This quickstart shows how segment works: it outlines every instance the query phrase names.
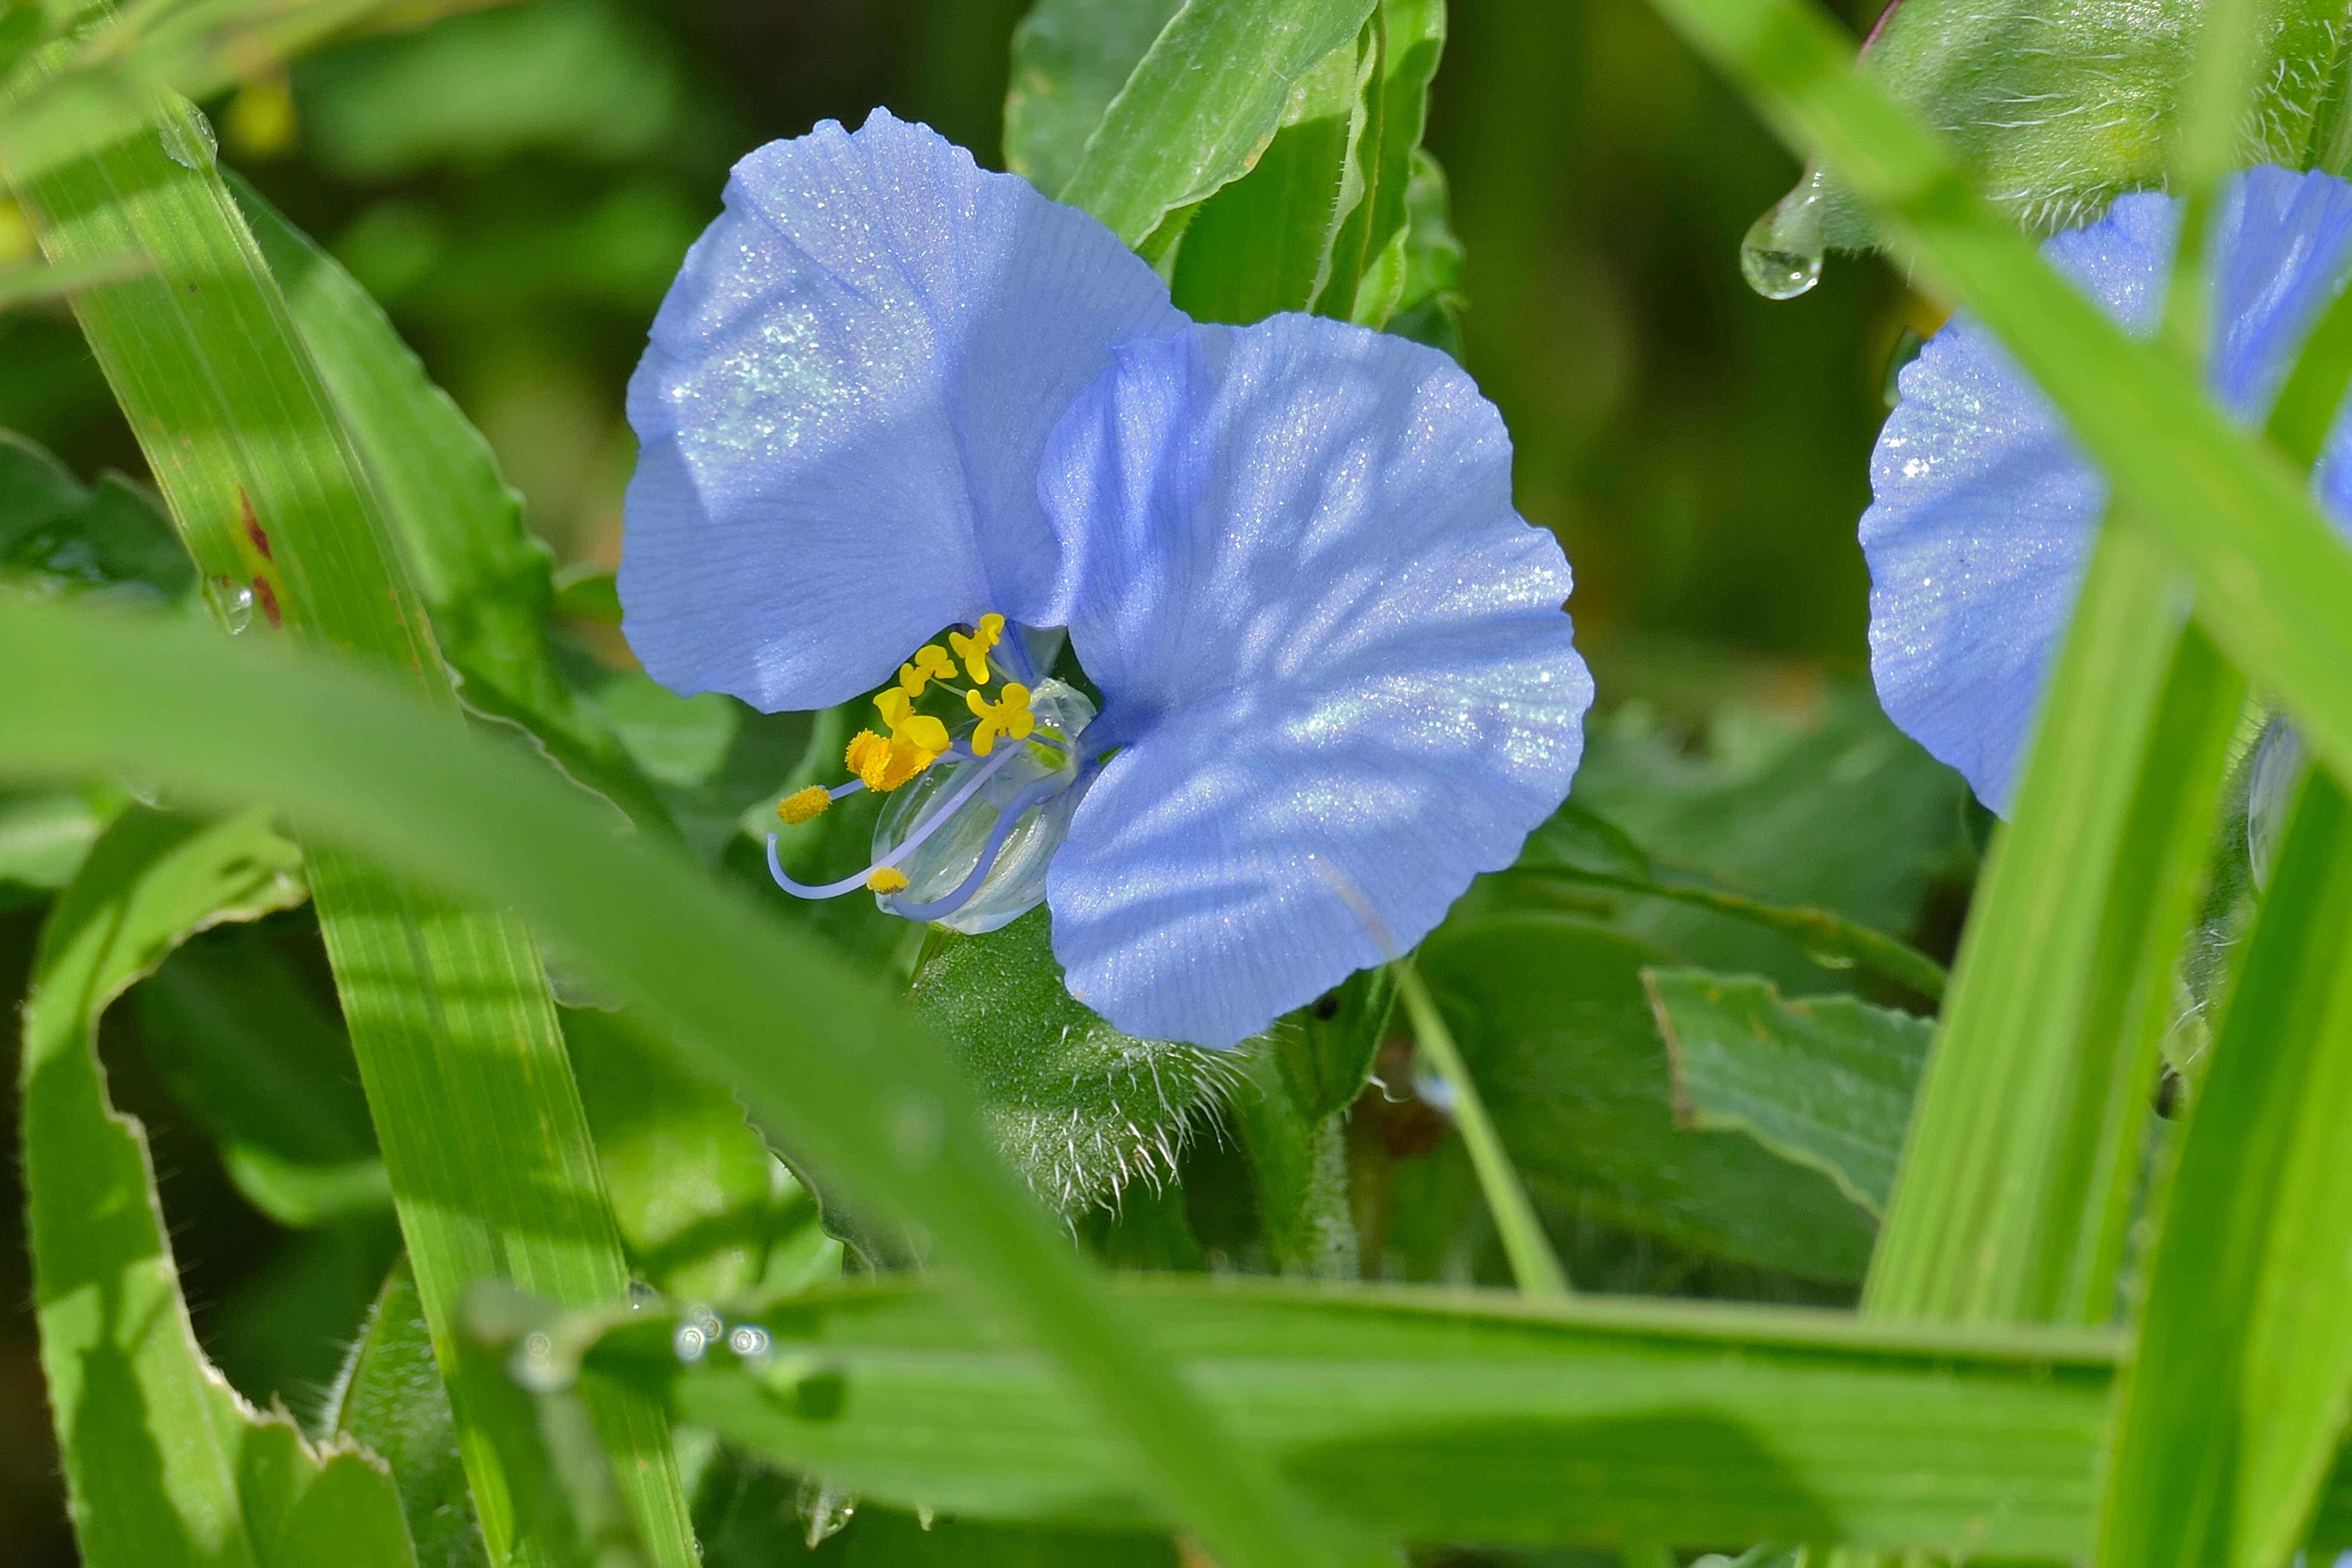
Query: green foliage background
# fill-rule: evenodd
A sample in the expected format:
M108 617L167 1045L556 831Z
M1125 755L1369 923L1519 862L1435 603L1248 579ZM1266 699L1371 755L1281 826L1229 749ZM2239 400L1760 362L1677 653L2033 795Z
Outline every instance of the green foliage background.
M1853 529L1897 339L1935 319L1878 259L1842 260L1798 303L1767 303L1740 280L1738 240L1799 171L1735 93L1642 0L1457 0L1426 137L1447 173L1466 267L1461 353L1513 430L1521 510L1561 536L1580 577L1573 610L1602 693L1580 798L1674 866L1784 905L1827 908L1949 961L1984 826L1955 780L1888 730L1862 686L1865 579ZM632 450L618 408L649 315L740 151L883 103L996 162L1017 0L533 0L404 36L346 43L295 65L293 144L257 142L248 103L211 100L226 161L364 284L487 438L560 567L611 564ZM104 1026L112 1098L147 1123L198 1336L243 1393L318 1415L397 1245L366 1172L374 1148L348 1074L289 1084L322 1145L255 1153L232 1179L242 1086L188 1082L173 1052L212 986L268 995L278 1031L314 1027L333 1004L322 954L299 916L201 937ZM1597 1098L1560 1110L1559 1060L1537 1017L1465 1042L1570 1269L1585 1287L1850 1302L1869 1246L1869 1221L1824 1173L1769 1156L1742 1132L1675 1131L1663 1057L1636 1073L1590 1072ZM1617 1034L1647 1031L1643 966L1681 962L1766 975L1794 994L1857 985L1885 1001L1919 997L1870 969L1824 971L1786 931L1696 906L1498 879L1473 892L1458 939L1585 976ZM767 721L707 702L683 718L621 665L611 632L581 616L562 652L698 849L732 854L734 794L803 745L805 720ZM0 423L50 448L81 479L144 472L139 452L69 315L41 307L0 314ZM70 1562L36 1357L13 1156L0 1177L0 1535L30 1564ZM1394 1155L1362 1161L1405 1194L1389 1247L1402 1276L1508 1281L1501 1247L1456 1234L1476 1200L1458 1142L1421 1148L1400 1131ZM611 1180L624 1183L633 1101L710 1110L698 1087L596 1082L597 1012L572 1013L573 1047ZM717 1275L672 1287L712 1293L799 1278L809 1233L787 1214L694 1262ZM0 994L20 994L47 889L24 885L0 917ZM1140 1196L1092 1240L1108 1257L1167 1261L1171 1241ZM814 917L845 950L883 962L902 933L845 907ZM1433 949L1430 981L1442 1004L1512 1021L1509 998L1481 1004L1477 965L1454 976ZM362 1188L284 1192L252 1175L267 1161L353 1170ZM1216 1250L1217 1172L1201 1166L1189 1231ZM73 823L9 818L9 829L73 837ZM681 1232L655 1227L626 1241L655 1257ZM1628 1170L1685 1165L1671 1182L1629 1180ZM310 1229L320 1204L356 1216Z

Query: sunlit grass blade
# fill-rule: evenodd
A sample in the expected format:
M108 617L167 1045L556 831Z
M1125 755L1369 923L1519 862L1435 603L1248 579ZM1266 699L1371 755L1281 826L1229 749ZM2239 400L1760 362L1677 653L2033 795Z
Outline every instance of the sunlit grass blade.
M44 248L61 263L136 250L153 260L153 275L82 292L74 303L87 339L140 440L222 622L253 638L284 630L400 672L441 716L437 746L462 733L445 668L362 468L233 200L195 146L192 109L166 109L164 132L134 137L19 188ZM466 911L329 848L310 862L315 902L425 1309L445 1351L452 1342L461 1293L478 1279L504 1278L552 1300L609 1300L626 1289L625 1268L530 931L511 914ZM618 1405L604 1410L608 1438L633 1458L624 1472L649 1546L669 1568L690 1563L688 1520L659 1413ZM453 1389L484 1528L496 1561L513 1546L499 1463Z
M1104 1304L1071 1249L1002 1164L967 1090L935 1046L876 984L852 977L820 944L640 836L615 837L602 809L525 759L463 733L378 676L204 637L190 628L109 621L31 605L0 616L0 670L41 669L41 681L0 680L0 773L72 777L111 766L177 781L205 795L281 801L302 826L453 892L518 910L601 980L636 998L742 1094L763 1125L882 1208L919 1221L1000 1310L1066 1374L1059 1396L1087 1415L1227 1568L1328 1563L1336 1557L1298 1522L1264 1468ZM470 1130L485 1119L454 1112L477 1101L457 1100L447 1125Z
M545 638L545 618L554 595L550 553L522 525L520 500L502 480L487 443L426 374L377 305L341 267L233 176L233 191L367 472L394 540L433 619L440 649L463 679L460 700L477 710L522 724L566 771L611 797L645 828L668 831L667 814L603 717L575 698L556 672Z
M2352 1411L2352 1318L2342 1308L2352 1289L2352 1181L2341 1153L2352 1110L2352 803L2331 777L2315 773L2294 813L2180 1151L2120 1410L2103 1511L2098 1562L2143 1568L2226 1563L2233 1568L2277 1568L2294 1552Z
M1309 68L1356 37L1374 0L1190 0L1159 36L1105 112L1060 199L1089 210L1131 245L1141 244L1172 213L1200 202L1247 171L1279 125L1293 88Z
M84 288L136 276L148 268L144 258L134 255L60 266L36 264L0 268L0 310L61 298Z
M72 1516L85 1568L412 1568L415 1561L392 1478L379 1460L345 1443L314 1449L283 1414L263 1415L240 1398L200 1351L182 1293L142 1129L110 1108L96 1048L99 1019L108 1005L197 930L226 921L248 920L301 900L300 854L254 812L209 826L133 809L110 828L46 924L26 1012L22 1065L23 1152L41 1352Z
M2082 1552L2114 1341L2081 1332L1952 1331L1934 1338L1831 1312L1587 1299L1540 1305L1491 1293L1129 1276L1119 1302L1248 1439L1329 1510L1412 1541L1717 1546L1771 1537L2063 1560ZM585 1364L660 1392L680 1415L791 1468L827 1476L865 1495L998 1518L1077 1516L1117 1523L1164 1518L1071 1416L1033 1352L960 1312L957 1296L938 1286L825 1289L729 1317L768 1331L768 1352L747 1362L718 1347L688 1365L674 1354L672 1315L614 1316Z

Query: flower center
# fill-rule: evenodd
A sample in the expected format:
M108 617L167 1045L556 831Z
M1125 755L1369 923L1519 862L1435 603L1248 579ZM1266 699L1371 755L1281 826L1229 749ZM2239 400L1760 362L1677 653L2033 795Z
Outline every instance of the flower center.
M811 785L783 799L777 813L786 826L804 826L842 797L864 789L890 796L875 831L872 864L856 875L821 886L799 883L782 870L776 834L767 841L771 876L798 898L824 899L867 888L888 911L973 932L1001 926L1043 899L1045 865L1061 840L1092 767L1075 742L1096 711L1085 696L1064 682L1037 675L1019 628L991 613L971 627L947 631L948 651L928 643L899 667L897 679L873 700L883 731L863 730L848 742L844 763L854 777L839 786ZM921 704L959 696L964 711L950 723ZM955 684L960 664L969 686Z

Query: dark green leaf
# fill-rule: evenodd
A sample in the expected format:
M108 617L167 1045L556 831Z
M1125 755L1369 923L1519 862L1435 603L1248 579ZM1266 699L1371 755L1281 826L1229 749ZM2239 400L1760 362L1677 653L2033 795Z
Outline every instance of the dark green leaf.
M1424 946L1420 963L1512 1159L1537 1200L1570 1214L1586 1207L1612 1222L1700 1252L1829 1282L1860 1279L1874 1235L1870 1218L1822 1173L1785 1163L1740 1132L1680 1131L1675 1124L1673 1086L1640 973L1664 956L1645 943L1570 917L1528 913L1453 924Z
M1699 971L1648 969L1643 974L1674 1068L1678 1121L1686 1126L1743 1130L1774 1153L1829 1174L1848 1196L1877 1216L1885 1213L1933 1025L1910 1015L1837 995L1784 1001L1769 981Z
M181 598L194 583L194 570L165 514L147 490L110 472L85 489L51 455L13 432L0 431L0 582L30 593L71 595L96 592L115 602L154 604Z
M1822 977L1815 957L1850 962L1835 929L1800 913L1817 909L1868 931L1907 935L1918 926L1929 892L1940 880L1967 871L1969 855L1960 816L1967 786L1890 724L1865 687L1832 688L1816 721L1805 724L1734 707L1717 714L1702 751L1686 754L1650 711L1632 705L1588 724L1589 741L1571 803L1615 828L1656 862L1641 879L1723 893L1800 915L1796 921L1759 921L1752 908L1734 911L1646 898L1625 901L1612 922L1700 967L1762 974L1792 990L1821 988ZM1579 860L1573 847L1536 840L1529 854L1608 870L1601 860Z

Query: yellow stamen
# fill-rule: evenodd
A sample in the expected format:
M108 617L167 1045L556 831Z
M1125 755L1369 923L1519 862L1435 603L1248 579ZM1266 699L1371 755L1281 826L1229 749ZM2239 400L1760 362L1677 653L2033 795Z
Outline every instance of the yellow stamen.
M976 685L985 686L991 678L986 655L1001 640L1005 624L1003 615L991 613L982 616L974 634L969 637L950 630L947 639L957 656L962 659L971 680Z
M876 868L867 874L866 882L869 889L878 894L888 894L903 890L909 885L908 878L896 868L885 867Z
M927 644L917 651L911 662L902 664L898 672L899 688L909 699L919 697L929 681L946 679L954 673L954 661L946 652L936 646Z
M850 741L845 754L845 764L872 790L881 794L896 790L928 767L946 747L947 738L944 727L936 721L918 717L908 727L908 732L886 738L871 731L862 731ZM915 737L929 736L934 731L940 745L934 748L920 744Z
M1001 700L992 703L976 691L967 693L967 706L981 721L971 737L973 753L982 757L989 756L999 733L1017 741L1026 739L1035 728L1035 719L1029 707L1030 689L1015 681L1003 686Z
M812 785L785 797L777 807L777 815L786 826L800 826L823 814L832 802L829 792L822 786Z

